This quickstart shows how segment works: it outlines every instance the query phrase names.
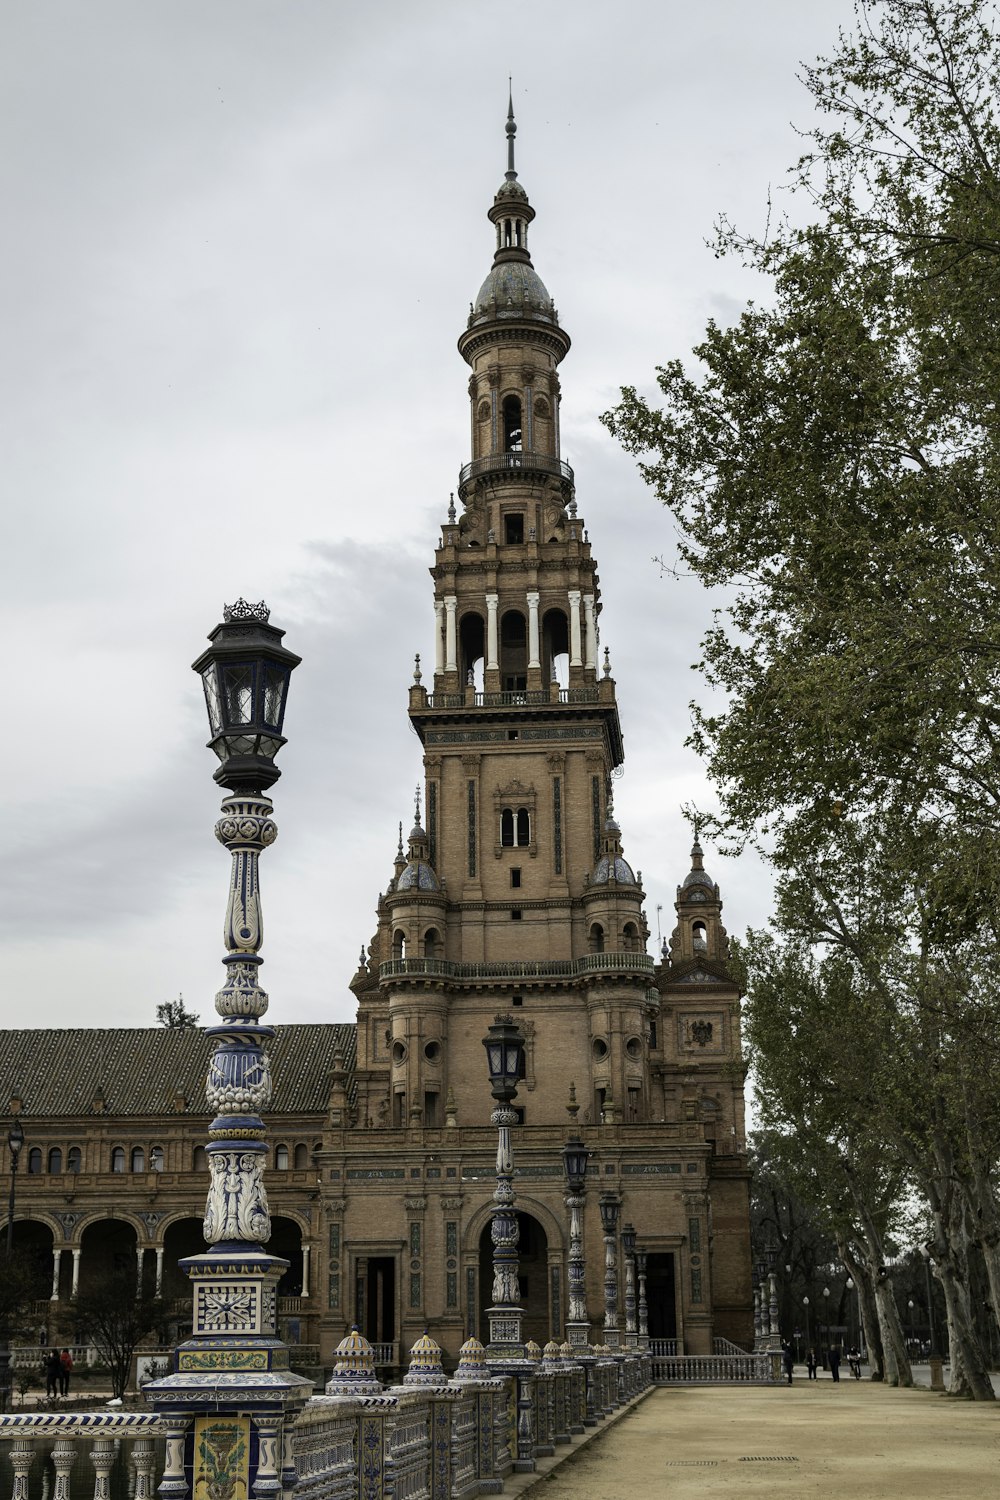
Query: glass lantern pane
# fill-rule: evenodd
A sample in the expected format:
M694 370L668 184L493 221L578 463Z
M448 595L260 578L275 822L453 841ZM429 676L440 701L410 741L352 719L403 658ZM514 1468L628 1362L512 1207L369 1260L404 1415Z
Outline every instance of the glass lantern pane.
M216 736L220 732L222 723L221 714L221 706L218 688L218 681L214 664L207 666L202 675L207 708L212 736Z
M491 1042L487 1049L489 1068L491 1079L502 1074L503 1058L503 1049L501 1044Z
M250 724L253 718L253 664L228 664L223 667L223 673L226 719L227 724Z
M285 690L288 678L287 672L281 667L268 663L265 668L263 718L266 725L276 729L280 728Z
M249 755L255 753L257 744L257 736L235 735L227 736L228 751L229 755Z
M261 755L273 760L280 746L280 740L276 738L263 735L259 737L258 752Z

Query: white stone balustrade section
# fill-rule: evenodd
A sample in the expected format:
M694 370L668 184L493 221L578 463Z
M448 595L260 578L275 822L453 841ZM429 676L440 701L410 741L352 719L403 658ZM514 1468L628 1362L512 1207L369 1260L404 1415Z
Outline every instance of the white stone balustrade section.
M130 1469L129 1494L136 1500L152 1500L155 1462L155 1440L166 1436L166 1427L158 1416L146 1413L116 1412L18 1413L0 1414L0 1445L9 1445L9 1455L14 1476L10 1500L28 1500L31 1470L47 1451L56 1474L50 1500L69 1500L70 1477L77 1463L88 1461L93 1472L93 1500L109 1500L111 1474L121 1442L127 1444L127 1459ZM40 1482L37 1477L30 1489L37 1493Z

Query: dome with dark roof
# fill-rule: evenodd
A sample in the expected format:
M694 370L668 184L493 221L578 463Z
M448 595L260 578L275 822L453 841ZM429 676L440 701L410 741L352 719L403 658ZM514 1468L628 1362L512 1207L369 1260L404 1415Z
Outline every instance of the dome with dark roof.
M608 884L612 876L617 884L636 884L634 873L625 859L620 855L611 855L605 854L598 861L591 878L591 884Z
M692 867L679 889L682 894L696 888L703 888L713 895L717 892L717 885L703 867L703 851L697 839L692 848Z
M503 201L507 199L514 198L526 203L528 200L527 193L516 177L507 177L501 184L495 196L495 202Z
M558 323L553 302L544 284L531 265L525 259L502 260L494 265L481 287L474 301L471 321L475 322L488 317L530 317Z
M421 890L436 891L440 889L439 881L432 867L423 861L411 861L401 873L396 886L397 890L417 889Z

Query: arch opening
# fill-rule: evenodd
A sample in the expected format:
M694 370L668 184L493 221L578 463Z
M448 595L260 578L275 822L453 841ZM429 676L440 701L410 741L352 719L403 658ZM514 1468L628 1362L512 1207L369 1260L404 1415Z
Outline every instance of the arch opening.
M542 621L542 659L544 680L548 682L558 682L560 688L567 688L569 684L569 626L566 614L560 609L554 608L546 611Z
M533 1340L543 1347L551 1338L561 1334L561 1320L557 1329L553 1329L550 1317L551 1300L549 1292L548 1243L544 1227L533 1215L517 1210L518 1234L518 1278L522 1311L522 1335L524 1342ZM493 1254L491 1223L487 1221L479 1237L479 1305L478 1309L479 1327L478 1337L486 1344L489 1339L488 1308L493 1305Z
M504 397L502 404L503 439L505 452L520 452L522 448L522 406L520 398L515 395L511 394Z
M485 624L482 616L475 612L468 612L462 616L459 628L460 662L461 682L463 686L472 684L477 691L483 691L484 683L485 651Z
M524 691L527 686L527 626L525 616L517 610L508 610L503 615L500 624L500 668L503 691Z

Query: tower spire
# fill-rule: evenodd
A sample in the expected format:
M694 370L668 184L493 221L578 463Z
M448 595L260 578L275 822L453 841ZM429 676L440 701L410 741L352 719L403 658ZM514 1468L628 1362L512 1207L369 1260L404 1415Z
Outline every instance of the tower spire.
M512 78L509 77L509 105L506 125L507 147L507 169L505 175L507 181L515 181L517 177L514 152L515 146L516 126L513 109L512 96Z

